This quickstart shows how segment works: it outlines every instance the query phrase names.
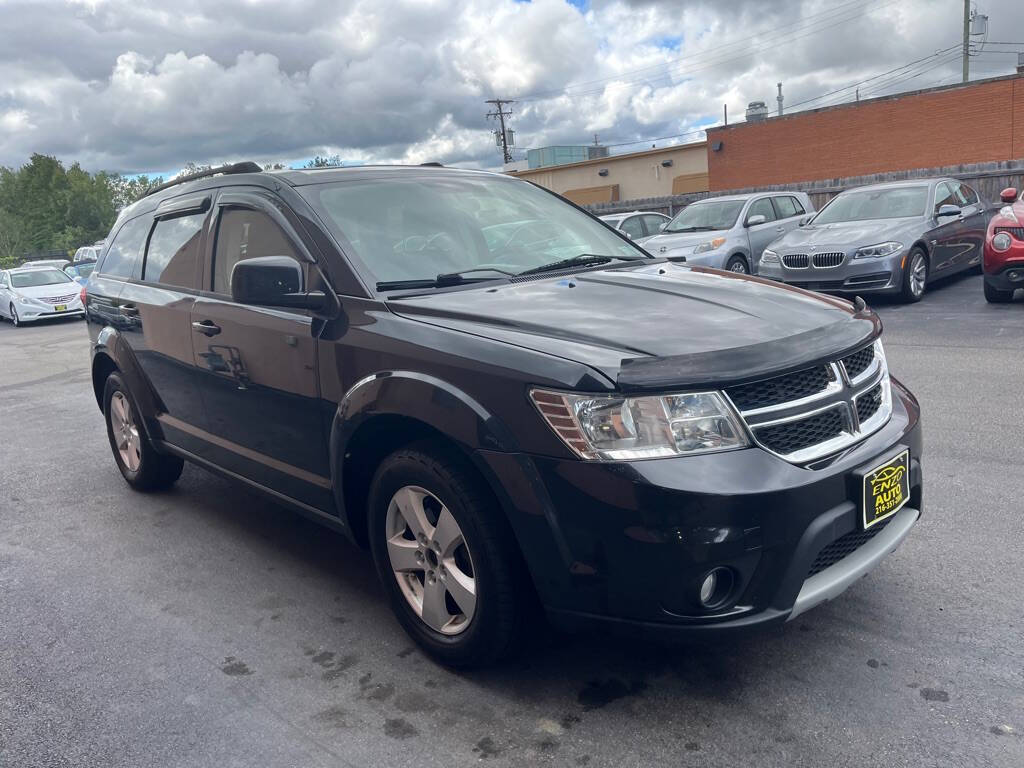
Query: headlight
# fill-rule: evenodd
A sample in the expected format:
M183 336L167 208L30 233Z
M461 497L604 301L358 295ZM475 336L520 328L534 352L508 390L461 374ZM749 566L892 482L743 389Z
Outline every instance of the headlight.
M768 264L775 264L779 263L779 255L774 251L770 249L766 249L762 252L761 259L761 263Z
M863 247L857 250L854 255L853 259L872 258L878 258L888 256L898 252L904 247L901 242L891 241Z
M993 237L991 242L994 250L1001 252L1008 250L1012 244L1012 238L1007 232L999 232Z
M725 243L726 239L725 237L718 237L700 244L694 248L693 253L695 254L712 251L718 248Z
M582 395L534 389L529 394L544 419L567 446L584 459L615 461L677 456L744 448L750 444L737 416L719 392L710 392L638 397Z

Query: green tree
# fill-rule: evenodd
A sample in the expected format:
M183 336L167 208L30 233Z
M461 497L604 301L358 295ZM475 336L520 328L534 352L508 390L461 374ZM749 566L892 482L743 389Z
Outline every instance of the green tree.
M331 167L339 167L343 165L343 161L338 154L327 156L322 156L318 155L306 163L303 167L309 169Z

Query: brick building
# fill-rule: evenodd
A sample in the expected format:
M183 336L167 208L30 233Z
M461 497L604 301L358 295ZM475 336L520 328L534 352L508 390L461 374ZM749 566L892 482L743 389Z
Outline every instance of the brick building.
M1024 158L1024 76L1014 75L844 104L765 120L710 128L707 132L707 159L710 191L716 191L854 177L890 172L1019 159Z

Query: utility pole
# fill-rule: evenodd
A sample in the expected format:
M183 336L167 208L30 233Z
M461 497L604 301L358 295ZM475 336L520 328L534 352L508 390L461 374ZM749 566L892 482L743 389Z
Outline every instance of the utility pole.
M512 163L512 158L511 151L509 147L509 136L505 126L505 118L511 116L511 111L503 111L503 105L509 105L516 102L511 100L494 99L484 102L494 105L495 109L485 115L489 118L498 118L500 126L500 132L499 137L505 163Z
M970 0L964 0L963 27L962 75L963 84L969 82L969 64L970 42Z

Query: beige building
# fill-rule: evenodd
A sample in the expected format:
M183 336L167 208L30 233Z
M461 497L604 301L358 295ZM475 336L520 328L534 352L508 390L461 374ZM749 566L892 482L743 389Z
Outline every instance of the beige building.
M583 205L604 202L613 202L707 191L709 187L708 176L707 143L701 142L587 160L582 162L509 172L513 175L529 180Z

